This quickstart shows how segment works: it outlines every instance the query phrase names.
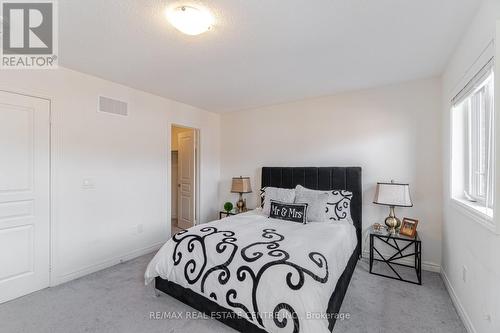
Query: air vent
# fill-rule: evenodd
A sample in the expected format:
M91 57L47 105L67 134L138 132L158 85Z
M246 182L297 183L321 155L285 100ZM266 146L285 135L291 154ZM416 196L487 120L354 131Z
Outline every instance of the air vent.
M114 114L125 116L129 115L128 114L128 104L125 102L117 100L102 96L99 96L99 111Z

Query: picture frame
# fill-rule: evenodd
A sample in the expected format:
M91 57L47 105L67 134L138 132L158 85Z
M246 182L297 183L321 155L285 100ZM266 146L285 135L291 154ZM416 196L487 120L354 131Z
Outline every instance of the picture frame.
M402 235L410 237L415 237L419 221L417 219L409 218L404 217L402 222L399 234Z

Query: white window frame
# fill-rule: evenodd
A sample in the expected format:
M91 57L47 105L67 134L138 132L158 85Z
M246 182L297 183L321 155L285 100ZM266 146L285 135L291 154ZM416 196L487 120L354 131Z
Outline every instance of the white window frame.
M452 101L451 116L451 181L450 191L452 202L465 213L491 230L496 231L493 215L494 200L493 195L494 191L495 149L494 145L495 131L495 123L493 105L488 103L494 101L494 63L492 58L465 86ZM481 181L481 177L487 178Z
M466 154L468 161L465 184L465 190L472 201L489 208L493 208L493 194L491 190L493 186L490 167L488 161L493 158L492 151L493 146L492 137L495 133L483 133L494 129L491 128L493 120L491 112L493 111L488 104L490 100L493 91L492 87L494 77L492 72L470 95L463 103L469 103L466 107L467 119L467 147L468 151ZM481 177L487 178L482 181ZM487 183L482 186L483 181ZM482 164L481 159L485 160ZM480 152L483 147L484 151Z

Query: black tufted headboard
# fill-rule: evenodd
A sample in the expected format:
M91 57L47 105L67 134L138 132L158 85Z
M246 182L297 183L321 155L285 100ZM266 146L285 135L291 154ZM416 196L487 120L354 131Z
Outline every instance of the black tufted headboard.
M351 214L357 233L358 243L357 247L358 255L361 255L362 208L362 169L358 167L262 167L261 188L268 186L284 188L295 188L296 185L301 185L307 188L321 190L347 190L353 193L353 198L351 202Z

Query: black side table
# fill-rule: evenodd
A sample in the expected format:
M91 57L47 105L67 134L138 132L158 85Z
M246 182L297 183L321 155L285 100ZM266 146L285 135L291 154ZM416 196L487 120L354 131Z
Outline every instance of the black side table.
M237 215L237 214L234 210L229 212L225 211L220 211L219 214L219 219L220 219L230 216Z
M421 272L421 258L422 248L421 241L417 232L414 238L397 234L391 234L385 231L370 231L370 273L376 275L411 283L421 285L422 281ZM401 276L397 270L398 266L413 268L416 271L417 281L405 279ZM373 265L374 261L383 262L394 272L395 276L373 272ZM376 241L380 244L385 244L394 251L392 255L383 255L376 246ZM400 262L400 259L413 257L413 265ZM375 257L375 251L377 255ZM405 253L403 252L409 250Z

